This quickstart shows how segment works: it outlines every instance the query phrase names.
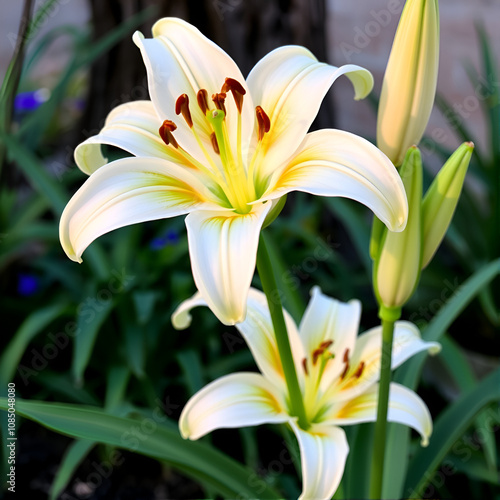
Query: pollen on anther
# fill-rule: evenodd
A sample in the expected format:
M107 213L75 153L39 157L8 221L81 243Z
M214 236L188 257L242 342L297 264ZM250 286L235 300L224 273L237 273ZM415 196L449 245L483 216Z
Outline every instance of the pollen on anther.
M347 348L344 353L343 360L344 363L348 363L349 361L349 354L350 350L351 349Z
M258 140L261 141L266 133L270 131L270 119L261 106L256 106L255 111L256 109L256 116L258 127Z
M223 111L225 115L226 114L225 101L226 97L226 93L222 92L221 93L217 93L212 95L212 99L217 109Z
M236 80L232 78L227 77L221 89L221 92L226 93L229 91L231 91L236 104L238 110L241 115L242 110L243 97L246 93L246 91L242 85Z
M306 375L309 375L307 365L307 359L305 356L302 361L302 366Z
M197 94L197 101L200 108L204 115L206 115L206 114L209 109L208 98L208 94L207 90L203 89L200 89Z
M333 344L333 340L329 340L321 342L320 347L321 348L326 349L332 345Z
M177 127L173 121L169 120L165 120L159 129L159 134L162 139L166 145L171 145L175 148L178 148L178 144L173 136L172 132L176 130Z
M175 107L175 113L179 116L180 112L190 128L192 128L193 124L191 114L189 108L189 98L187 94L183 94L178 97Z
M356 378L360 378L364 370L365 366L365 362L363 360L359 365L354 375Z
M212 132L210 137L213 148L216 154L220 154L220 152L216 136L217 135L213 132Z

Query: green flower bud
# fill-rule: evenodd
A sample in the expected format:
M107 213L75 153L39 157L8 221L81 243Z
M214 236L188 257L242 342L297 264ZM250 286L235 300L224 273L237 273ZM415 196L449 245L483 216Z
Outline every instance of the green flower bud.
M422 249L422 268L426 267L431 260L445 235L454 214L461 192L474 147L473 142L466 142L461 145L450 157L438 173L425 195L422 205L423 242Z
M396 165L400 165L408 148L420 141L427 125L434 101L437 82L439 55L439 9L437 0L407 0L397 30L384 77L378 113L377 130L377 145Z
M401 232L392 232L386 229L380 241L379 253L375 261L373 281L376 295L379 303L387 308L397 308L403 306L411 296L419 280L421 265L421 235L422 165L420 152L416 146L409 149L400 170L400 174L406 191L408 202L408 221L405 229Z

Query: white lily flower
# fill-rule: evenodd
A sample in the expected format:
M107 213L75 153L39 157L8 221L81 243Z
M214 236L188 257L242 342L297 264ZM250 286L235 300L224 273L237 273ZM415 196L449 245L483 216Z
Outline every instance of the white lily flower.
M272 209L286 193L297 190L323 196L340 196L354 199L366 205L393 231L403 230L407 217L407 202L403 186L392 163L379 149L360 137L339 130L323 130L307 133L326 93L336 78L345 74L353 83L356 99L365 97L372 88L373 78L367 70L355 65L336 67L321 63L304 47L287 46L274 50L256 64L245 81L238 67L228 55L191 25L179 19L165 18L153 25L153 39L146 39L137 31L132 38L142 53L147 70L151 101L139 101L120 105L110 113L101 132L79 145L75 152L76 164L90 177L67 204L60 221L60 241L69 258L79 263L86 247L100 235L126 225L187 214L186 223L193 276L198 289L219 319L227 325L244 320L247 294L254 271L260 230ZM103 144L119 147L134 156L108 163L99 148Z
M299 499L330 499L340 483L349 449L345 434L341 426L376 420L382 338L381 327L374 328L357 337L361 308L360 302L355 300L345 303L326 297L316 286L299 328L285 310L285 318L306 412L310 427L304 430L298 426L296 417L291 415L287 401L287 390L265 294L252 288L249 293L247 319L237 326L250 348L261 373L236 373L219 378L195 394L184 408L179 421L180 432L184 438L197 439L215 429L251 426L266 423L288 423L294 431L300 447L303 482L303 491ZM408 425L420 433L424 447L432 431L432 420L426 405L414 392L393 382L390 387L388 420ZM395 326L392 360L393 369L418 352L428 350L433 354L440 350L440 344L422 341L417 328L409 322L399 321ZM190 310L206 303L199 293L180 305L172 317L175 328L186 328L191 321Z

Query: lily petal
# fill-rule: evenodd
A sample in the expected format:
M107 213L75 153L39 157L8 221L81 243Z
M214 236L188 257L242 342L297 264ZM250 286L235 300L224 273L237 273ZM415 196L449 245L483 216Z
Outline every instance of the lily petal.
M281 394L261 375L256 373L237 373L222 377L209 384L199 391L188 401L181 414L179 421L180 432L185 439L195 440L216 429L225 428L233 428L258 425L265 423L281 423L289 421L291 417L282 410Z
M356 65L345 65L340 68L319 62L309 50L299 46L286 46L275 49L258 62L248 76L247 82L255 104L262 107L270 119L271 128L265 135L261 146L266 152L263 163L259 168L263 176L267 176L288 158L302 141L317 114L324 96L335 80L342 75L348 76L354 85L356 99L364 98L373 88L373 77L369 71Z
M290 424L298 440L301 454L301 461L303 481L303 490L299 500L311 500L330 499L338 487L342 478L349 449L345 433L341 428L332 426L314 426L307 431L303 430L292 420Z
M426 446L432 431L432 421L430 413L426 405L416 393L398 383L391 383L389 396L388 421L404 424L411 427L421 434L422 446ZM343 404L336 405L329 413L333 417L325 418L323 424L344 425L349 425L366 422L376 421L379 384L375 384L359 396Z
M382 342L382 327L378 326L364 333L358 337L354 351L350 360L350 369L345 378L332 388L333 398L337 401L345 401L361 394L370 386L379 380ZM429 342L422 340L418 328L412 323L405 321L398 321L395 323L391 369L395 369L408 359L418 353L427 350L432 355L436 354L442 349L438 342ZM360 376L355 375L362 361L363 369Z
M335 353L335 358L327 364L321 380L322 387L329 387L334 379L340 375L344 368L342 361L344 353L347 349L352 353L355 345L361 313L361 303L357 300L352 300L347 303L340 302L323 294L319 287L314 287L311 291L312 296L301 322L299 329L300 335L307 355L311 356L312 352L319 348L322 342L333 341L329 351ZM309 368L312 360L308 359Z
M169 159L178 159L170 153L174 148L167 148L165 144L161 139L158 132L161 122L157 115L153 105L150 101L136 101L117 106L108 115L104 126L98 134L87 139L75 149L75 162L81 170L89 175L102 166L108 163L107 159L102 155L100 145L105 144L115 146L137 156L155 157Z
M284 375L266 297L264 293L254 288L250 288L247 301L247 313L244 321L236 325L248 345L261 372L269 379L278 386L284 383ZM178 306L172 315L172 322L175 328L180 330L190 327L191 319L190 310L195 307L208 305L201 293L197 292L191 298L184 301ZM287 328L287 332L296 366L299 367L304 355L304 351L297 327L293 319L285 309L283 311Z
M187 213L200 206L209 199L210 195L202 181L181 167L165 160L149 158L126 158L112 162L94 172L73 196L63 211L60 222L60 240L63 248L70 259L81 263L81 255L90 243L100 236L117 228L141 222L171 217Z
M260 231L272 204L266 203L253 206L251 212L243 215L228 211L194 211L186 219L191 265L196 286L211 309L221 322L227 325L233 325L245 319L247 295L255 269L256 257Z
M345 131L326 129L307 134L292 161L280 172L276 172L275 179L271 182L267 194L261 199L273 199L278 198L291 191L302 191L321 196L337 196L350 198L362 203L372 210L392 231L403 231L408 215L408 208L405 190L396 169L388 158L378 149L365 139Z
M219 47L205 36L196 28L183 20L175 18L162 18L153 25L153 39L145 39L141 33L136 32L133 37L134 43L140 48L147 70L150 96L159 115L164 119L174 120L175 116L175 104L178 97L185 93L189 97L191 115L200 136L204 142L208 152L212 155L213 151L210 141L211 130L201 110L197 104L197 92L201 89L206 89L209 95L220 92L226 77L234 78L247 89L244 78L235 62ZM175 121L178 127L174 134L180 145L201 162L205 159L192 133L184 120L180 119ZM228 129L236 151L236 135L238 112L233 99L228 96L226 103ZM245 105L243 106L242 137L250 136L253 129L253 108L250 95L245 95Z

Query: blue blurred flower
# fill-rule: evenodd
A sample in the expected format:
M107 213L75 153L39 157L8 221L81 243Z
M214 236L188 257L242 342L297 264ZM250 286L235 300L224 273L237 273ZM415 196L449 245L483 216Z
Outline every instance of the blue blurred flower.
M150 248L153 250L160 250L166 246L171 245L176 245L179 241L179 233L175 230L171 229L162 235L153 239L150 243Z
M16 95L14 103L14 107L16 112L27 112L36 110L40 105L47 101L50 96L50 92L47 88L43 88L35 91L23 92Z
M19 295L26 296L30 296L34 294L38 291L39 285L37 277L31 274L19 274L18 279L17 292L18 290Z

